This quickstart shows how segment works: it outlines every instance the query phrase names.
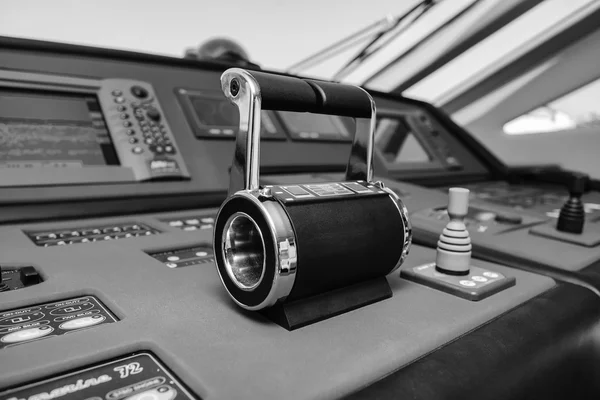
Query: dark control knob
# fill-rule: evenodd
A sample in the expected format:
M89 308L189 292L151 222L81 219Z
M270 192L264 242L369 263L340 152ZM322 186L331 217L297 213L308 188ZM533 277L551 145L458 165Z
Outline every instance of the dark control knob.
M28 286L37 284L41 282L40 276L36 269L32 266L26 266L19 269L20 274L20 280L24 286Z
M161 115L159 111L155 108L152 107L148 109L146 113L148 118L152 120L157 122L161 119Z
M562 207L560 212L557 224L557 230L568 233L581 234L583 231L585 220L585 212L581 197L585 191L585 189L589 182L589 176L584 174L573 174L572 178L569 185L569 198Z
M142 99L147 98L149 94L147 90L140 86L133 86L131 89L131 93L136 97Z

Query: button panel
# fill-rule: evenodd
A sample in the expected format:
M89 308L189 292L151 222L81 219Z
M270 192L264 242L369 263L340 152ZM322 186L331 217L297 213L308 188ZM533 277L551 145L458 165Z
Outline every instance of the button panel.
M126 223L124 224L93 227L77 228L66 230L35 232L25 232L28 237L38 246L47 247L83 243L88 243L100 241L113 240L151 235L161 233L160 231L145 224L137 223Z
M204 215L202 216L189 216L184 218L174 219L162 219L161 221L166 223L170 226L176 228L186 231L194 231L201 230L212 229L214 225L216 215L208 216L210 215Z
M145 82L121 79L107 79L102 81L102 85L98 94L100 104L118 156L122 166L132 168L137 181L148 180L154 178L168 177L187 178L191 177L179 152L175 140L156 95L151 85Z
M431 263L411 268L403 269L401 273L401 277L450 294L472 301L480 301L492 295L515 285L517 280L513 277L508 277L498 272L492 271L476 266L471 266L470 271L467 275L451 275L442 273L437 270L435 263Z

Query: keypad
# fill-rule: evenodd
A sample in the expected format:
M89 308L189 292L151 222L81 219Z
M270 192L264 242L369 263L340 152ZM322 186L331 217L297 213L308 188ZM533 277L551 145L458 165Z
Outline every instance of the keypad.
M126 223L124 224L105 226L78 228L64 230L36 232L26 232L29 238L38 246L46 247L55 246L111 240L115 240L134 237L147 236L161 233L160 231L145 224L137 223Z

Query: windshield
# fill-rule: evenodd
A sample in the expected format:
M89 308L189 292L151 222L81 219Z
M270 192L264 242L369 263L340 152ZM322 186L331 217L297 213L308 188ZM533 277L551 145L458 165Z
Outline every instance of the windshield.
M174 0L167 2L137 1L20 0L0 3L0 35L69 43L157 54L180 58L211 38L224 37L239 43L252 61L267 69L363 85L384 92L392 92L427 101L443 109L505 163L511 165L559 163L568 168L591 170L585 155L576 160L554 150L566 141L584 149L600 148L597 132L599 108L590 98L597 98L599 73L597 69L600 38L581 42L599 28L597 23L584 22L600 10L600 0L413 0L400 2L396 0L306 0L300 3L269 0L213 2ZM563 37L575 28L580 32Z

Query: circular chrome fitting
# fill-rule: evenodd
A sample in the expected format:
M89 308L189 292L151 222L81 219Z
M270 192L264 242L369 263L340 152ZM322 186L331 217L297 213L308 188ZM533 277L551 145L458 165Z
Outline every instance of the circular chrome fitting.
M237 212L230 216L225 225L223 235L223 257L226 271L233 283L242 290L249 291L254 289L259 285L263 278L265 273L265 245L263 236L256 222L248 215L242 212Z
M214 256L219 277L232 299L241 307L251 310L258 310L272 306L279 301L283 301L290 293L294 285L297 261L297 249L294 231L286 212L278 202L268 197L245 191L240 191L227 199L221 207L215 221L214 236Z

